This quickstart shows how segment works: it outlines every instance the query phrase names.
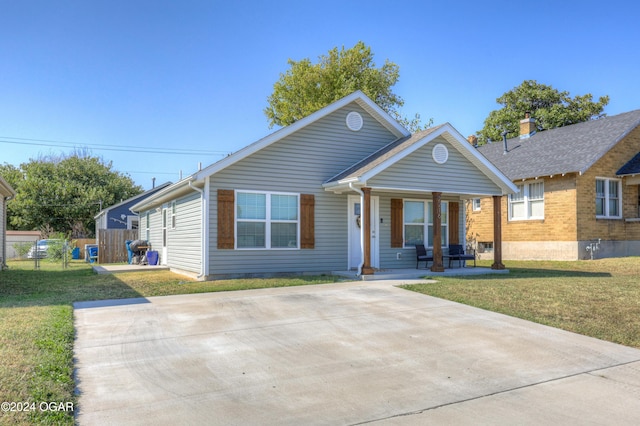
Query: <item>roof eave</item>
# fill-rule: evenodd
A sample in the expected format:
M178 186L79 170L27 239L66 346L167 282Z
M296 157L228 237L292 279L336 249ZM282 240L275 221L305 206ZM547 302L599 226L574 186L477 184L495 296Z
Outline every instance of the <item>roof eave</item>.
M193 184L196 180L191 176L190 176L155 193L130 207L129 210L133 212L138 212L150 209L187 193L194 191L189 184Z
M214 174L282 139L313 123L353 102L357 103L397 137L407 136L411 133L402 126L387 113L370 99L361 91L359 90L299 120L292 124L281 129L245 147L231 155L213 164L198 172L194 176L197 181L201 181Z
M441 136L454 146L468 159L486 175L501 189L504 195L517 192L517 189L510 179L505 175L486 158L473 147L468 142L449 122L442 124L439 129L424 136L421 140L399 153L366 172L361 177L362 180L367 181L401 159L404 158L420 148Z
M6 180L0 176L0 194L5 197L12 197L16 195L15 191L11 186Z

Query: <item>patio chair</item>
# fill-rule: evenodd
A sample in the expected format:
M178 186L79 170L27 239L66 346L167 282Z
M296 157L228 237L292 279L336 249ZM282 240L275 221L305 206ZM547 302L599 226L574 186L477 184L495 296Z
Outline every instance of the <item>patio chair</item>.
M471 250L472 254L470 253L465 253L464 249L462 245L449 245L449 252L448 256L449 260L449 268L451 268L452 260L458 260L459 264L459 267L462 267L462 261L473 260L474 264L474 267L476 267L476 259L475 250Z
M416 249L416 269L419 269L419 262L421 261L425 261L425 268L429 267L428 266L428 262L431 261L433 262L433 254L429 255L424 245L422 244L417 244L415 245Z

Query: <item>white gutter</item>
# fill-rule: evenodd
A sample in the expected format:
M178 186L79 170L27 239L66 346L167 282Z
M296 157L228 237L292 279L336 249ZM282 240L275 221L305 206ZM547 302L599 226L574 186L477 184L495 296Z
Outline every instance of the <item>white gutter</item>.
M205 276L205 247L206 242L205 235L205 228L204 224L206 219L204 214L205 210L205 191L192 185L193 180L189 180L188 184L190 188L200 193L201 197L201 218L202 222L201 227L201 273L196 277L199 279Z
M362 269L364 265L364 220L370 220L364 217L364 192L357 188L353 186L352 181L348 185L350 189L360 194L361 204L360 202L361 208L361 218L362 226L360 230L360 239L361 257L361 261L358 267L358 276L362 276Z

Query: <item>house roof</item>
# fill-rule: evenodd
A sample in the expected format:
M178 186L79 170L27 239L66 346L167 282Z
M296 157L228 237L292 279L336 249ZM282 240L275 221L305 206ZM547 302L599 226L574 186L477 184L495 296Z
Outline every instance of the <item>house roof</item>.
M412 135L400 138L394 141L335 176L327 180L323 185L327 189L331 189L352 183L366 184L366 181L400 160L438 137L442 136L454 146L470 161L494 182L505 193L511 193L517 190L511 183L506 176L485 158L476 151L450 123L446 123L418 132Z
M616 175L620 176L640 174L640 152L616 172Z
M486 157L510 179L514 180L576 172L583 173L587 170L632 130L640 125L640 109L630 112L549 130L538 132L526 139L514 138L507 140L507 152L504 153L503 142L495 142L478 147L478 151Z
M193 190L193 186L202 186L206 178L228 167L311 124L327 116L351 103L355 102L366 111L383 126L398 138L410 136L410 132L402 126L387 113L361 91L359 90L331 104L288 126L284 127L273 133L247 146L227 157L162 190L131 207L135 211L140 211L155 206L180 194Z
M327 180L325 183L338 182L352 178L358 177L401 152L409 148L425 137L441 128L444 124L430 128L405 137L400 138L389 144L337 175Z
M93 219L97 219L101 216L107 214L111 210L135 201L138 200L142 201L144 198L149 196L171 185L171 182L167 182L156 186L142 193L120 202L116 204L103 209Z
M261 139L233 154L211 165L195 174L195 180L200 181L209 176L286 137L351 103L355 102L366 111L388 130L398 138L410 136L410 132L402 126L387 113L364 94L359 90L313 113L308 116Z
M15 196L15 192L13 188L0 176L0 195L7 197Z

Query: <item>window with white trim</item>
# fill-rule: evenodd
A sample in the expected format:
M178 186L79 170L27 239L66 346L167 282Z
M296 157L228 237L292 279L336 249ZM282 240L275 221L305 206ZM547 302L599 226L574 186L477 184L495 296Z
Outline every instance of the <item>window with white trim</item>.
M171 219L170 217L171 223L171 229L176 229L177 215L176 201L172 201L171 206Z
M536 181L517 185L519 192L509 195L508 204L509 220L517 220L544 219L544 183L541 179Z
M481 211L481 199L479 198L474 198L472 201L472 210L475 211Z
M596 194L595 198L596 206L596 217L601 218L621 218L622 202L621 180L608 178L596 178L595 184Z
M404 237L403 235L404 246L408 248L414 248L416 244L423 244L427 247L433 247L433 201L408 200L404 200L403 212L404 222ZM448 246L448 202L444 201L441 204L441 242L442 246Z
M145 215L145 240L148 241L150 240L150 213L148 210Z
M236 248L241 249L299 249L299 194L262 192L236 191Z

